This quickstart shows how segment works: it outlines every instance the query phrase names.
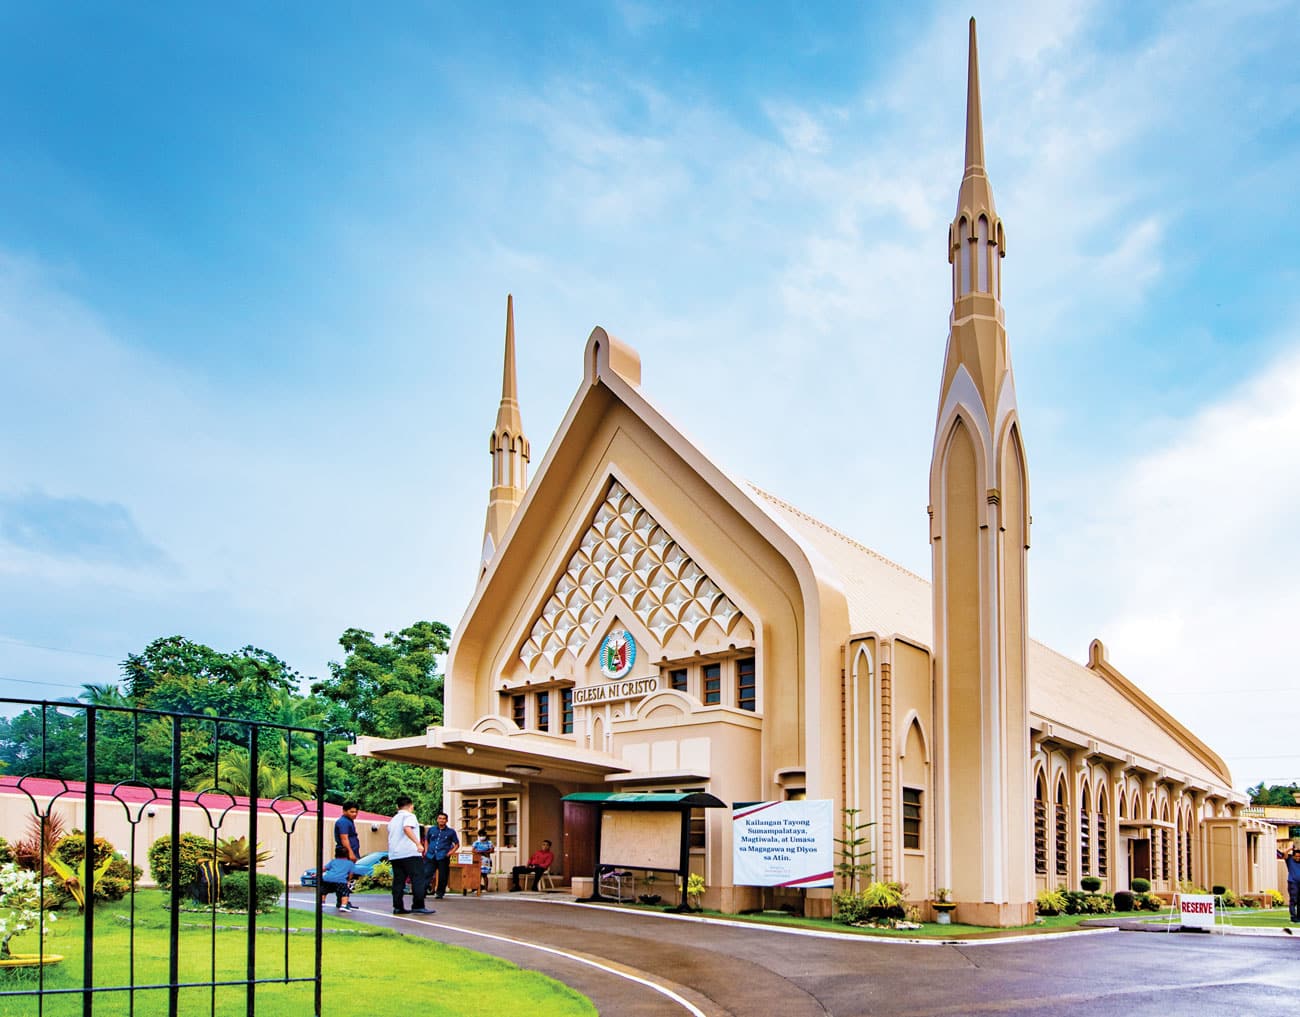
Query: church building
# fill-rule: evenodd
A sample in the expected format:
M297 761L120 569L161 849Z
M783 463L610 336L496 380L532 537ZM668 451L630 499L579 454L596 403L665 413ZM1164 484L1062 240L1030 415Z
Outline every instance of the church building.
M445 725L403 740L358 739L359 754L445 768L448 810L465 836L484 826L498 846L497 868L523 863L543 838L556 844L559 881L591 876L595 864L593 819L586 806L561 800L572 792L705 791L727 803L811 798L860 812L878 878L905 882L909 901L923 902L949 887L961 922L1010 926L1032 921L1036 892L1096 875L1110 892L1147 877L1156 891L1174 892L1182 881L1255 893L1277 885L1271 827L1247 815L1223 759L1124 676L1095 640L1081 664L1029 638L1026 581L1031 530L1029 470L1000 295L1007 241L985 166L974 20L970 33L964 172L947 238L953 290L928 485L932 579L918 576L781 499L733 477L672 425L641 386L641 359L632 347L597 326L586 341L579 389L534 476L517 397L513 305L507 301L502 397L490 442L491 482L478 585L455 635L447 666ZM734 885L730 813L719 808L692 814L690 865L708 884L703 904L729 912L781 902L794 892ZM806 890L804 905L810 914L829 914L830 890Z

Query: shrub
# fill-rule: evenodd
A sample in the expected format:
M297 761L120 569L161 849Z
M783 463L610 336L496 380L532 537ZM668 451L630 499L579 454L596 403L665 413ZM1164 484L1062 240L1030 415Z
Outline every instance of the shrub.
M1208 893L1206 889L1189 880L1180 881L1179 889L1182 894L1195 895L1204 895Z
M1142 877L1138 877L1131 880L1131 889L1136 893L1145 893L1149 892L1151 888L1151 884L1150 880Z
M833 902L835 906L835 920L847 924L865 921L885 921L905 918L904 885L894 882L874 881L858 892L844 891L833 894Z
M391 865L387 860L376 863L371 876L359 876L355 881L352 889L356 892L361 892L377 890L392 890L392 870Z
M115 901L123 899L130 890L133 880L137 880L144 874L139 867L134 867L104 838L96 836L93 862L91 866L95 873L94 895L95 901ZM75 872L79 869L85 855L85 834L80 831L75 831L58 842L52 855ZM60 906L72 897L61 883L57 883L52 906ZM106 862L108 867L100 874Z
M221 883L221 900L223 905L232 910L247 911L249 907L249 871L235 871L224 876ZM274 907L285 888L285 884L278 877L258 872L256 883L256 911L266 911Z
M7 841L2 837L0 837L0 865L6 864L15 861L14 855Z
M1063 913L1067 906L1067 900L1064 891L1059 888L1055 890L1042 890L1037 894L1036 903L1036 912L1041 915L1057 915Z
M1129 912L1133 910L1135 901L1134 895L1131 891L1121 890L1115 893L1113 898L1114 908L1115 912Z
M1137 910L1142 910L1154 912L1160 912L1164 907L1164 901L1158 896L1154 894L1143 892L1134 896L1134 905Z
M1241 906L1241 898L1230 889L1226 889L1221 895L1223 906L1228 908Z
M1099 891L1102 885L1102 881L1100 877L1089 875L1081 878L1080 885L1084 891L1093 892Z
M1282 906L1286 903L1286 899L1277 889L1269 889L1267 892L1270 900L1271 906L1276 907Z
M195 834L183 833L180 839L179 854L180 884L181 888L187 888L196 880L199 861L215 858L213 843L206 838ZM160 889L171 889L171 844L169 835L164 835L154 842L148 852L151 873Z

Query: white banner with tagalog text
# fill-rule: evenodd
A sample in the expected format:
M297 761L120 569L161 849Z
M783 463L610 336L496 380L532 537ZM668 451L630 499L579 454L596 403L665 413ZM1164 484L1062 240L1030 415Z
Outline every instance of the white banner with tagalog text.
M800 800L749 803L733 805L733 881L736 886L833 887L833 802L829 800Z

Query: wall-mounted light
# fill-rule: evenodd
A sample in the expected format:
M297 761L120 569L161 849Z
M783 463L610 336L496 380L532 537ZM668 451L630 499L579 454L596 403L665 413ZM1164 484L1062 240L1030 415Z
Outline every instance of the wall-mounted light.
M377 832L379 829L379 825L376 823L371 823L370 828L372 832Z
M540 767L526 764L508 764L505 768L506 772L517 775L534 776L539 775L542 771Z
M467 755L473 755L475 751L474 746L466 746L465 749Z
M156 810L154 808L150 808L146 810L146 816L150 818L154 818L156 814Z

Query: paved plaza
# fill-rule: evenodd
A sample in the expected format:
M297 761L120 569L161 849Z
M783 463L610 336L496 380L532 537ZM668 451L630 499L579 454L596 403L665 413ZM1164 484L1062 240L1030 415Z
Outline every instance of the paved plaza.
M1054 1017L1097 1017L1101 1015L1294 1015L1300 995L1300 939L1191 934L1144 934L1109 929L1069 935L1045 935L949 945L916 945L856 937L803 935L762 927L571 903L557 895L495 894L477 898L447 897L432 916L391 916L387 897L357 897L366 910L353 914L357 919L498 956L563 981L588 996L607 1017L677 1017L688 1014L710 1017L927 1017L987 1014ZM294 894L295 904L309 905L310 897Z

